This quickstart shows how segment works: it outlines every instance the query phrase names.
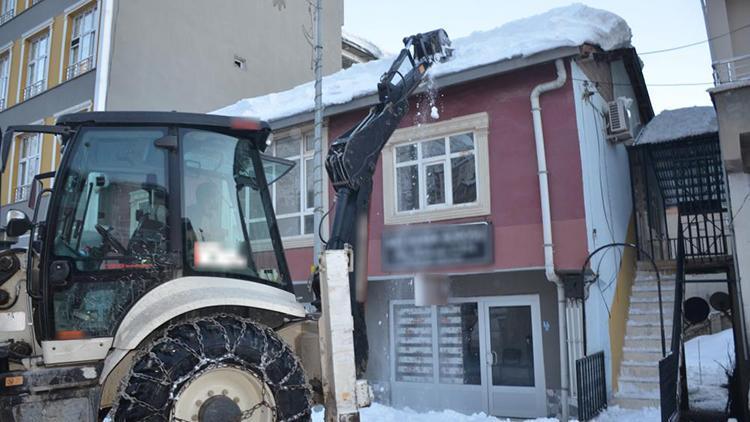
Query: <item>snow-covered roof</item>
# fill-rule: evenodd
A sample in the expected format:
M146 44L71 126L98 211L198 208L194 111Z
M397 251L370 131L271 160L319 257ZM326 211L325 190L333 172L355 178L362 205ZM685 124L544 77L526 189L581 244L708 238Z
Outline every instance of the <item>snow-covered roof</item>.
M665 110L653 118L640 133L635 143L636 145L665 142L698 136L718 132L717 120L714 108L710 106L704 106L700 107L691 107L672 110Z
M371 54L374 57L379 59L384 57L384 53L380 48L370 41L368 40L348 32L348 31L342 29L342 37L344 41L354 45L360 49Z
M631 31L625 20L613 13L579 4L571 5L553 9L541 14L509 22L491 30L475 32L466 37L453 40L453 58L447 62L433 66L428 72L434 77L456 73L469 69L502 61L529 56L546 51L567 47L575 47L585 44L594 44L607 51L630 46ZM221 115L252 117L272 121L312 111L314 107L314 82L308 82L288 90L243 100L213 112ZM390 68L393 57L386 57L382 59L355 65L325 77L322 84L324 105L328 106L347 103L355 99L375 93L380 76Z

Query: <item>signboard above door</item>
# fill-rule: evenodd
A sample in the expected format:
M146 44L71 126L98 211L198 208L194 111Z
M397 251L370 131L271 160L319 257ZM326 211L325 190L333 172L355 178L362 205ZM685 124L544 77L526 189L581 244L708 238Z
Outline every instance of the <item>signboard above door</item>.
M493 236L491 223L483 222L462 224L428 224L393 227L385 229L382 236L381 247L383 270L388 272L399 271L429 271L434 269L470 265L485 265L493 263Z

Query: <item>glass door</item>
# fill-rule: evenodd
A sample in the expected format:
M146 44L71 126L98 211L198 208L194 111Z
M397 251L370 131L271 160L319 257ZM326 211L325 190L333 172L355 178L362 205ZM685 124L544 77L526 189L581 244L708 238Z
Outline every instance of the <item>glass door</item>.
M483 301L486 322L484 331L486 356L485 361L489 398L489 410L492 415L515 417L535 417L546 414L545 386L541 337L541 323L538 296L513 296Z

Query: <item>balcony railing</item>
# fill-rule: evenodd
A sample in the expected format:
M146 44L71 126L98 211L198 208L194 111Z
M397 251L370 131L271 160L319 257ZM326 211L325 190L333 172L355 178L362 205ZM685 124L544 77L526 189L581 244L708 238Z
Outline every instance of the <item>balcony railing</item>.
M26 184L28 185L17 186L15 189L15 193L14 198L15 198L15 202L19 202L27 200L30 192L31 184Z
M6 106L6 99L4 98L0 98L0 111L1 111L5 110Z
M10 10L0 15L0 25L2 25L11 20L15 15L15 11L14 10Z
M43 92L45 87L46 80L39 80L25 87L23 96L25 100L33 97Z
M66 80L74 78L92 69L93 67L93 57L88 57L76 63L71 65L66 68Z
M744 55L714 62L712 66L713 68L714 82L716 86L723 84L745 80L750 80L750 55Z

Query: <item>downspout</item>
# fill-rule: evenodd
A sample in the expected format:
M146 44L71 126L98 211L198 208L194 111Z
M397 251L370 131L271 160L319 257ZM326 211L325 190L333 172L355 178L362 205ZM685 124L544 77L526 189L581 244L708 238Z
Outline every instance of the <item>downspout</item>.
M552 229L548 177L540 101L540 95L546 92L560 88L565 84L567 77L564 61L558 58L555 63L557 79L537 85L532 91L530 96L537 158L542 219L545 266L545 272L547 280L555 284L557 288L559 328L559 338L561 377L561 422L567 422L569 417L568 401L569 383L567 336L567 324L566 301L564 287L562 281L555 271L553 250Z
M100 0L100 26L99 43L96 61L96 67L95 90L92 111L102 111L106 110L106 103L108 91L110 71L110 67L113 32L114 0Z

